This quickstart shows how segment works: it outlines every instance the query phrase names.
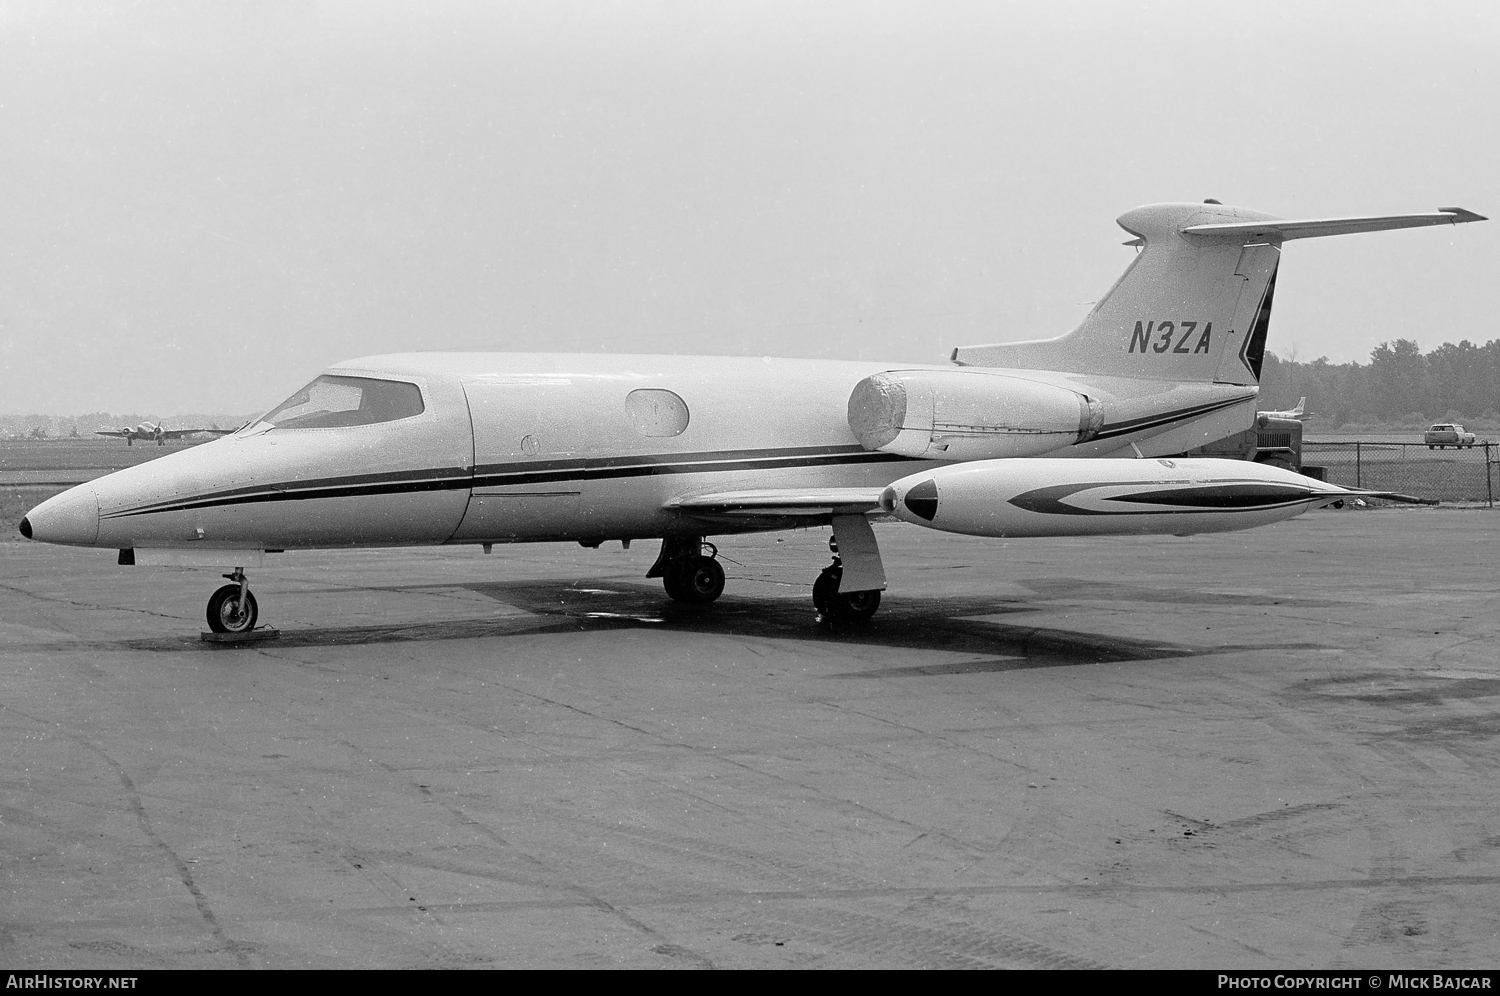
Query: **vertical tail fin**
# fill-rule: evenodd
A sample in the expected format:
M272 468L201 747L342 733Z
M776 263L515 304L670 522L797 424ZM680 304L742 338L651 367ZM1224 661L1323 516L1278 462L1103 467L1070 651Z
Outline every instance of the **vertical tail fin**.
M1141 247L1136 259L1074 331L1058 338L955 349L952 360L961 365L1062 371L1192 383L1257 384L1261 371L1282 243L1291 239L1483 220L1481 216L1457 207L1426 214L1295 221L1280 220L1260 212L1207 202L1200 204L1173 203L1139 207L1119 217L1118 224L1136 237L1126 244Z

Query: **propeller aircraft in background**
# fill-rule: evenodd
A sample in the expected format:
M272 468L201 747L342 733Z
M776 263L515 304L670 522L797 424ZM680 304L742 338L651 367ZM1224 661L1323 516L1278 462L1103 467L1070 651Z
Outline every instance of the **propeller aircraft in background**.
M125 439L128 445L132 445L135 440L154 440L159 447L168 441L199 434L225 435L236 431L232 429L202 428L180 429L167 430L161 425L148 422L143 422L134 427L126 426L118 430L97 430L94 434Z
M1300 398L1298 403L1294 408L1286 410L1271 410L1258 412L1258 417L1263 420L1276 419L1293 419L1304 421L1314 417L1312 413L1305 413L1306 396Z

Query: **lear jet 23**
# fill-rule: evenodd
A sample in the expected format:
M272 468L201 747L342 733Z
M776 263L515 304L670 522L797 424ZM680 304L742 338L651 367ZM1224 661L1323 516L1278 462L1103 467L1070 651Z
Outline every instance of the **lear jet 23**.
M285 549L528 542L662 539L661 552L649 571L675 600L707 604L721 595L725 578L709 536L829 524L838 556L817 578L812 595L821 617L858 618L874 613L887 582L870 518L887 514L919 526L981 536L1191 534L1260 526L1357 493L1274 467L1240 461L1170 457L1251 426L1282 244L1300 238L1484 220L1460 207L1413 215L1288 221L1207 201L1144 206L1118 219L1140 251L1123 275L1075 330L1058 338L955 349L947 366L689 356L415 353L368 357L337 364L269 413L224 438L80 485L35 507L19 525L24 537L44 542L118 549L121 564L175 563L232 569L207 605L210 628L232 634L254 629L259 611L244 570Z
M144 422L133 428L128 426L123 427L119 430L98 430L94 434L125 439L128 445L132 445L135 440L155 440L158 446L165 445L166 441L202 433L221 435L230 433L236 430L205 429L199 428L166 430L159 424Z

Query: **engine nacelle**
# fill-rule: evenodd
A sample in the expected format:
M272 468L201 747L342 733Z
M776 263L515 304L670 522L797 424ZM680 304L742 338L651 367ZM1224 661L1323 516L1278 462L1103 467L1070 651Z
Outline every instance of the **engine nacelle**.
M1102 405L1072 390L1009 375L967 370L892 370L869 376L856 386L848 402L848 423L864 448L911 457L954 461L1042 455L1094 437L1103 423Z

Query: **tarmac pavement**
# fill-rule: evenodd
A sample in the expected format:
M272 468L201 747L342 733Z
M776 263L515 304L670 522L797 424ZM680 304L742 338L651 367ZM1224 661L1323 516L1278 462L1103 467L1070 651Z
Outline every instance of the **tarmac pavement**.
M950 967L1463 968L1500 964L1500 591L1494 511L1388 509L1315 513L1258 531L1184 538L983 541L896 525L877 526L892 586L872 623L831 626L814 621L810 585L826 559L826 530L721 539L729 588L711 609L677 607L644 574L657 545L549 546L287 553L250 577L263 618L282 638L238 647L202 644L203 604L220 581L213 571L115 566L113 553L0 543L0 968L219 967Z

